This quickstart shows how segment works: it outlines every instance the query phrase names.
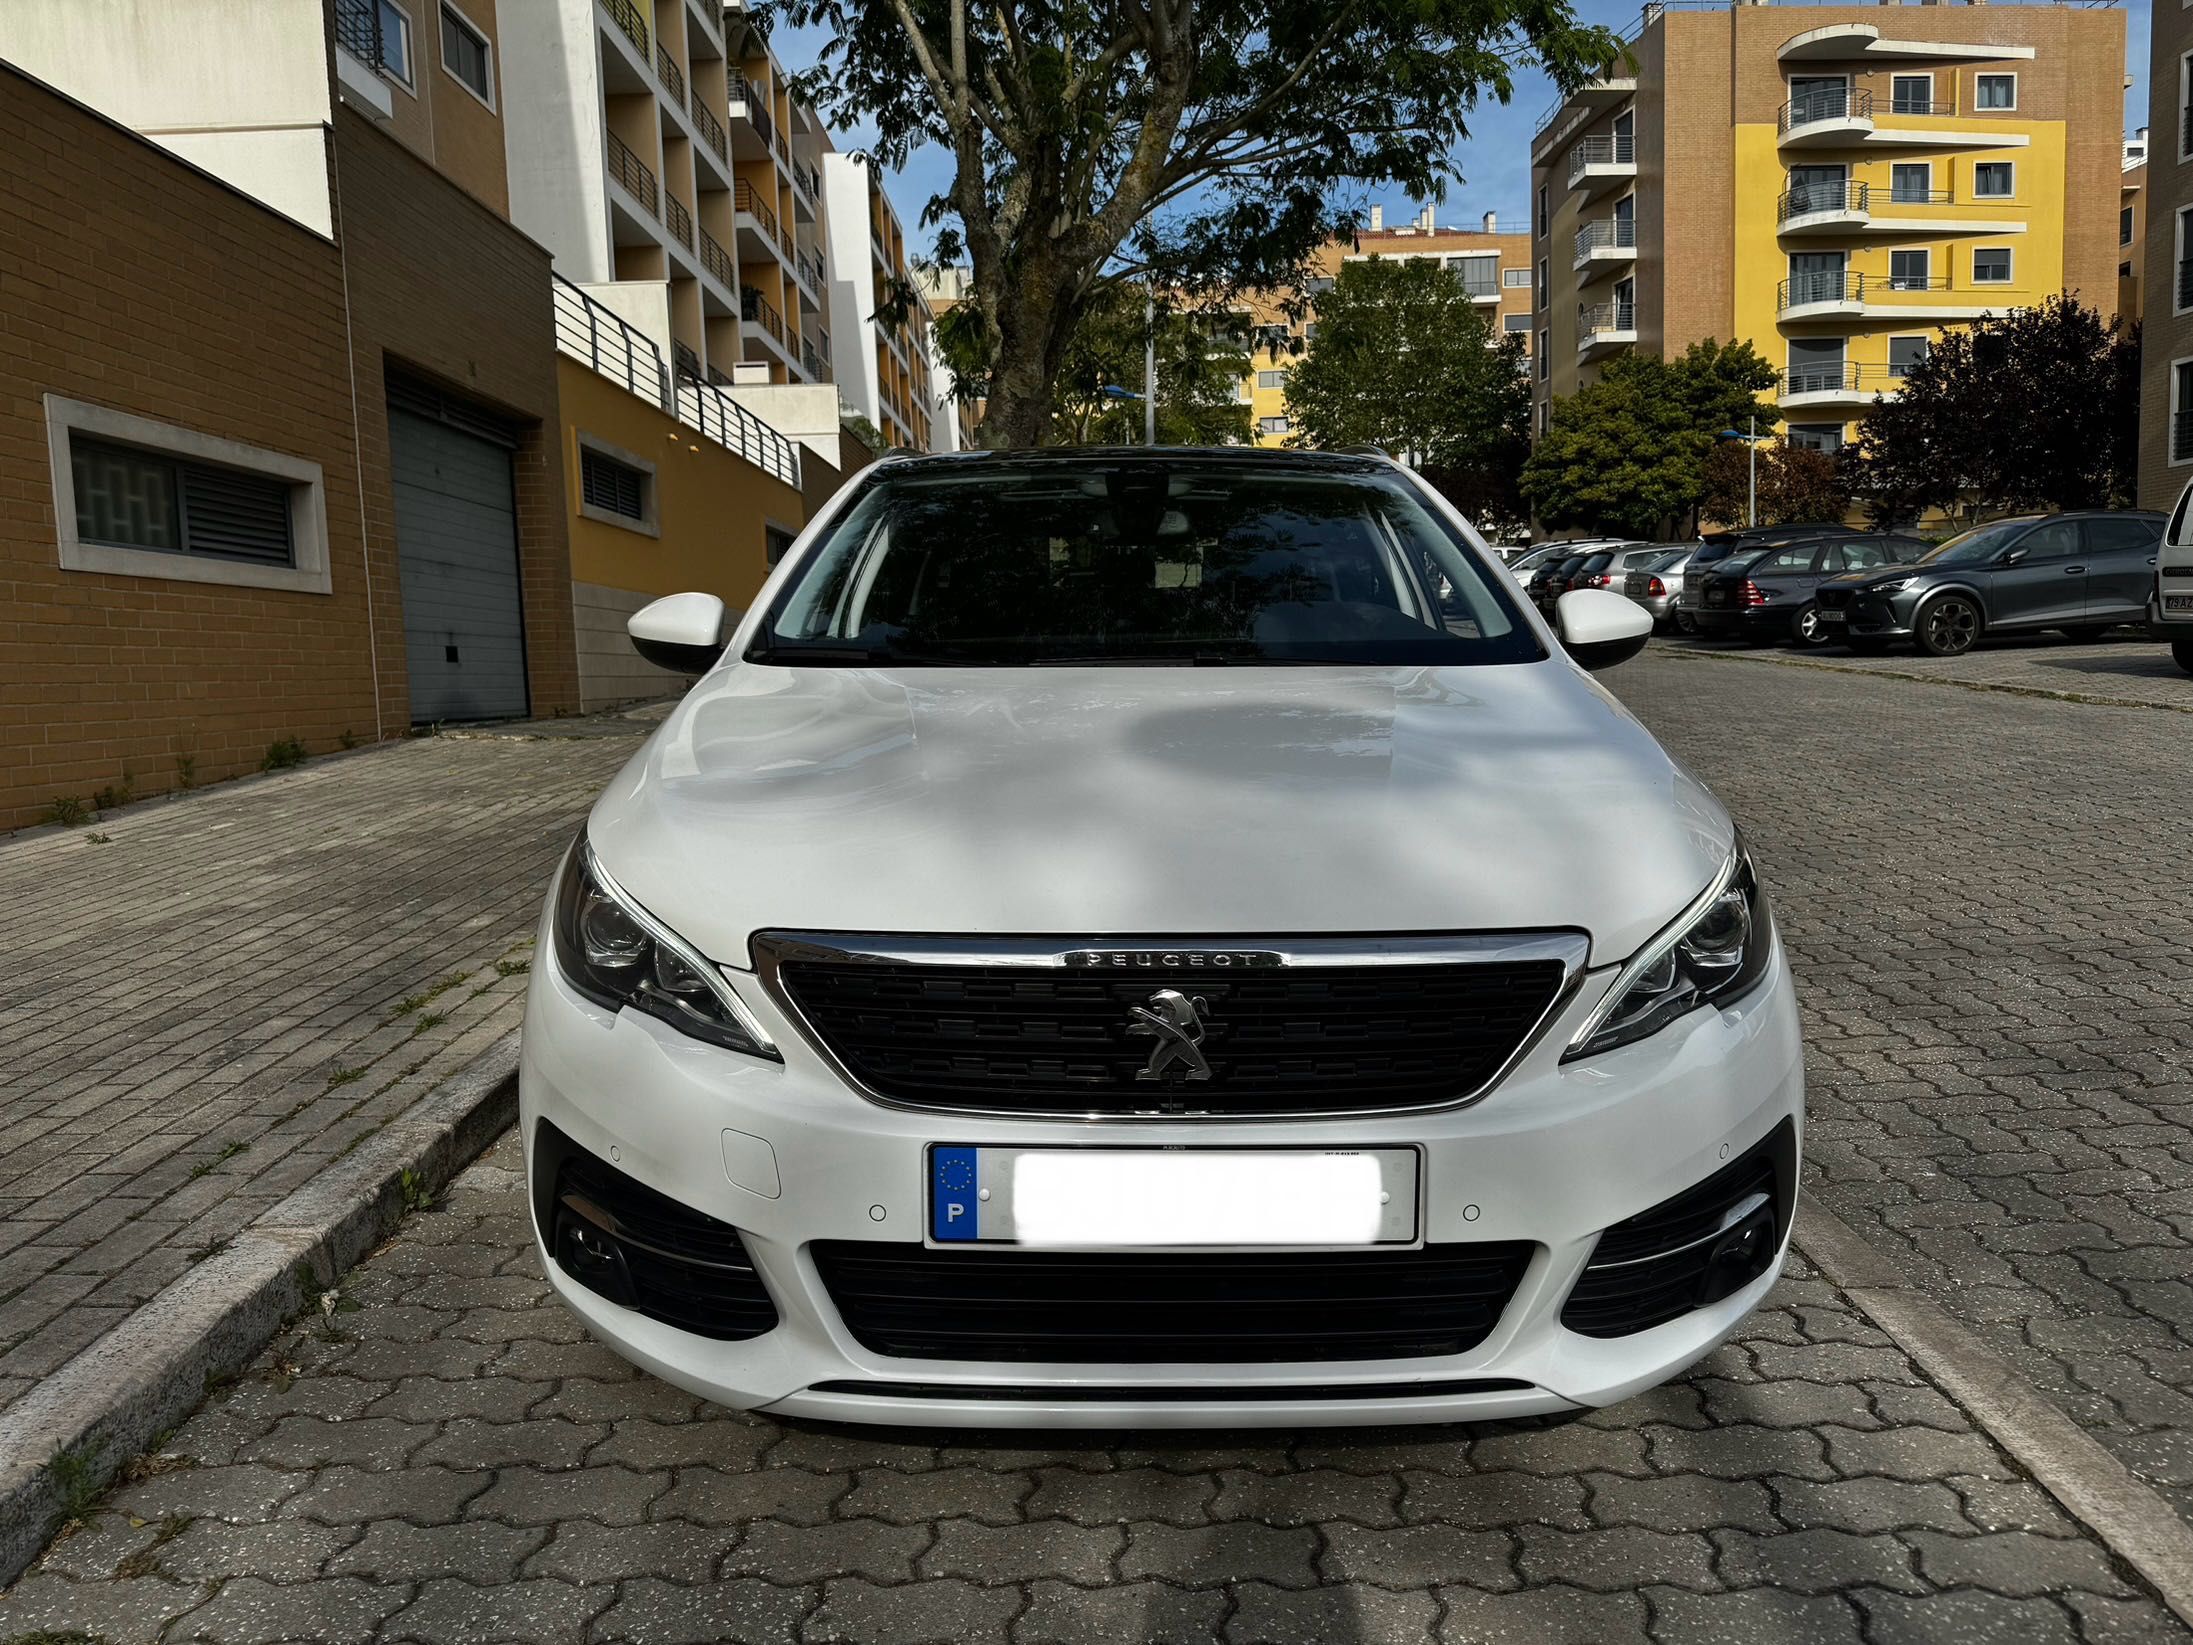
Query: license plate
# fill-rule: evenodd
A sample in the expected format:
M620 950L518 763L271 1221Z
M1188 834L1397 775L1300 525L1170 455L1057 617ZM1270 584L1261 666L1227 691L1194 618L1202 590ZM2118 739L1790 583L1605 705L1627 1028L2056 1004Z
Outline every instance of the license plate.
M1726 590L1711 590L1704 596L1704 603L1708 606L1718 607L1726 604L1727 600Z
M1418 1150L1025 1148L934 1145L929 1149L929 1237L933 1243L981 1243L1058 1248L1176 1247L1180 1248L1338 1247L1411 1243L1417 1238Z
M2193 612L2193 595L2172 594L2164 596L2164 610L2169 611L2178 611Z
M1820 607L1816 611L1817 619L1826 624L1841 624L1847 622L1849 616L1845 610Z

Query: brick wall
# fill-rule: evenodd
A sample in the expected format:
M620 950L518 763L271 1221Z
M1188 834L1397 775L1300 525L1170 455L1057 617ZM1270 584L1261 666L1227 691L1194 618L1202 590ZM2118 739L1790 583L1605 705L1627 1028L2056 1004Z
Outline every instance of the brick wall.
M257 769L272 741L297 736L316 752L375 733L338 257L326 242L1 64L0 68L0 362L0 829L34 823L55 799L127 783L140 795L175 788L186 760L196 781ZM333 586L330 594L268 591L60 569L43 399L51 392L312 460L324 469Z

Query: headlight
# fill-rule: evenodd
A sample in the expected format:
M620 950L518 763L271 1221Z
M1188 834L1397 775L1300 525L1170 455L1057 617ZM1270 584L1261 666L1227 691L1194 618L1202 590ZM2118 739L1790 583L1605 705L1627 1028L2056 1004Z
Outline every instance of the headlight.
M629 1008L649 1014L688 1035L724 1048L781 1061L767 1033L753 1020L716 967L624 893L600 867L583 833L566 857L557 889L553 935L561 974L584 996L611 1010Z
M1868 585L1863 591L1873 595L1890 596L1908 589L1917 579L1913 577L1900 577Z
M1772 912L1741 841L1705 894L1622 968L1606 997L1574 1036L1562 1060L1573 1060L1642 1039L1699 1006L1732 1002L1753 988L1763 977L1773 942Z

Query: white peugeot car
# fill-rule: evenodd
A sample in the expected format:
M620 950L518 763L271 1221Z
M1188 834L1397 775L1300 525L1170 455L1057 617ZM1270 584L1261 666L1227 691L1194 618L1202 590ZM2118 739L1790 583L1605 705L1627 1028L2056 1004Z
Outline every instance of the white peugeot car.
M601 1340L677 1386L736 1407L823 1418L982 1426L1330 1424L1491 1418L1611 1403L1666 1378L1719 1344L1766 1293L1782 1260L1797 1189L1803 1070L1794 995L1763 891L1728 814L1585 670L1635 654L1650 618L1618 593L1571 592L1546 627L1455 510L1406 470L1372 456L1084 450L892 460L862 473L812 524L735 627L711 595L674 595L631 619L642 654L704 676L599 800L551 890L523 1033L522 1123L536 1235L554 1288Z

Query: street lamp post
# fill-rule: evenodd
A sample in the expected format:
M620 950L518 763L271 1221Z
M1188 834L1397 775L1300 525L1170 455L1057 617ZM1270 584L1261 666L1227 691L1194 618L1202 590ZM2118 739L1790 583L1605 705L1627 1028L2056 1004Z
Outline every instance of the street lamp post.
M1723 440L1742 440L1747 443L1749 459L1749 492L1747 516L1747 526L1755 529L1757 525L1757 444L1760 437L1757 430L1757 417L1755 411L1748 419L1748 432L1731 429L1723 430L1719 437Z
M1145 321L1145 381L1144 385L1145 445L1155 447L1155 367L1154 296L1146 296Z

